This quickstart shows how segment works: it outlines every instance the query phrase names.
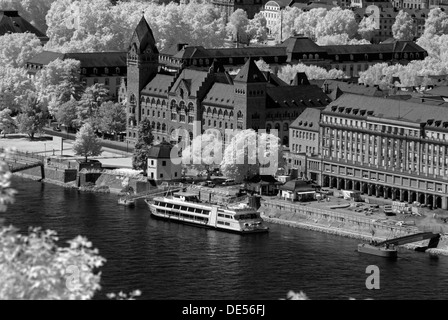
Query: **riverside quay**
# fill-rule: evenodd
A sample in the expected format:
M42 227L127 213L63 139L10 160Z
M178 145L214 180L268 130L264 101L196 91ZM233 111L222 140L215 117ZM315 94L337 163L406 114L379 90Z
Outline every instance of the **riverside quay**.
M448 188L448 116L446 106L438 105L425 105L421 103L349 94L344 94L325 108L322 112L320 127L322 155L308 159L308 170L311 176L324 187L358 190L366 194L409 203L416 201L426 205L444 209L448 208L447 196Z

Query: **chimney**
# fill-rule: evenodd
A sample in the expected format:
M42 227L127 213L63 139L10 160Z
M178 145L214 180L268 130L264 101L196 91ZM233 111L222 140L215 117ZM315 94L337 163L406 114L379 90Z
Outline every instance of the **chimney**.
M183 43L178 43L177 46L177 51L179 51L183 49L184 47L188 45L189 44Z

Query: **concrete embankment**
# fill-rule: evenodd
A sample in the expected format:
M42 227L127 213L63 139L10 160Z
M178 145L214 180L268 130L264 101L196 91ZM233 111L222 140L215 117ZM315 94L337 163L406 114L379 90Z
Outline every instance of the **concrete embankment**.
M367 241L373 240L382 241L388 239L414 234L419 232L417 228L403 227L383 224L372 219L356 215L353 215L308 207L299 204L273 199L263 202L259 210L264 220L268 222L281 224L299 228ZM442 237L437 248L429 249L426 252L439 255L448 255L448 239ZM425 240L419 242L403 245L400 247L412 250L428 245L429 240Z

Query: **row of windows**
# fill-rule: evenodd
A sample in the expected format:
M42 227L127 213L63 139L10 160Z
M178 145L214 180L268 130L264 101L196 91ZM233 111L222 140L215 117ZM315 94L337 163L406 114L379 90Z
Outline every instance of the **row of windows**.
M297 153L304 152L309 153L316 154L316 147L306 146L307 147L302 149L302 145L298 144L292 144L292 151Z
M208 222L208 218L205 218L191 215L182 213L168 211L168 210L157 209L157 212L162 214L166 214L172 216L181 218L185 219L189 219L206 223Z
M284 123L283 126L283 131L288 131L289 129L289 125L288 123ZM275 129L279 131L280 131L280 124L278 123L277 122L274 126ZM266 130L269 131L272 129L272 125L271 124L267 124L266 126Z
M307 140L311 140L315 141L317 136L316 133L313 133L304 131L296 130L292 130L293 135L293 138L298 138ZM328 127L327 129L329 129Z
M209 215L210 211L208 210L197 208L192 207L182 206L178 204L169 203L165 202L157 201L156 200L155 205L162 207L189 212L198 214Z
M110 69L106 67L104 69L104 74L109 74ZM118 74L120 73L121 69L118 67L115 68L115 73ZM87 73L87 69L86 68L82 68L81 72L83 73L81 74L85 74ZM98 68L93 68L93 74L98 74Z
M215 119L213 122L213 127L216 128L222 128L227 129L229 128L229 124L228 122L224 122L220 121L218 123ZM212 127L212 120L209 119L207 123L208 125L208 127ZM233 123L230 123L230 129L233 129ZM203 126L205 123L205 119L202 120Z
M226 218L228 219L232 219L234 218L230 215L219 213L218 212L218 217Z

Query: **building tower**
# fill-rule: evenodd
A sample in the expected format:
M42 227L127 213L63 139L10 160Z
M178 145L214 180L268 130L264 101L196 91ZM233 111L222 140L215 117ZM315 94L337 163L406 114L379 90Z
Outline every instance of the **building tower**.
M238 129L252 129L256 130L265 128L266 116L266 98L267 80L255 63L253 58L249 58L238 74L234 77L234 127Z
M153 34L144 16L143 16L137 26L133 34L128 51L127 58L127 123L128 127L127 136L127 140L132 143L135 143L137 138L137 127L142 118L141 108L140 93L143 88L158 72L158 58L159 54Z

